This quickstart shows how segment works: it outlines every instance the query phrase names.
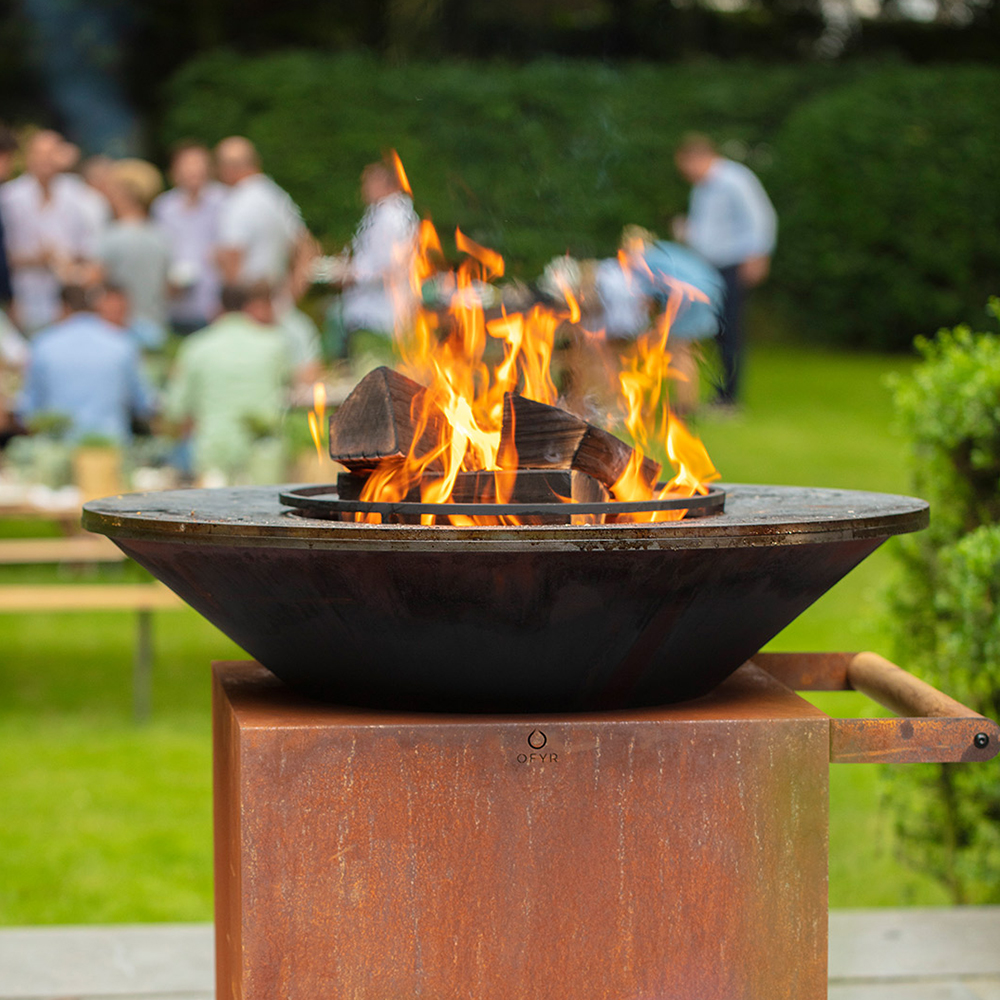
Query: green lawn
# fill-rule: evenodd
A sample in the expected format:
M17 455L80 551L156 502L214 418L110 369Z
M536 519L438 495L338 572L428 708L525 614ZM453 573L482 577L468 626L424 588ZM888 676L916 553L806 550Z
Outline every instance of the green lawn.
M209 660L240 655L235 646L190 610L157 614L154 722L141 728L130 721L130 676L134 620L126 614L0 616L0 924L201 920L211 918ZM907 491L901 443L890 434L890 402L881 378L907 361L769 346L758 349L749 362L746 414L738 420L703 419L698 427L726 480ZM926 879L901 867L894 858L892 819L880 806L877 767L841 765L831 768L831 905L849 906L945 903L944 893ZM891 653L881 594L892 572L891 555L883 548L774 640L776 649L873 649ZM858 695L830 695L816 698L826 710L844 715L871 710ZM25 571L5 569L0 580L25 579ZM22 533L24 526L0 525L1 531Z

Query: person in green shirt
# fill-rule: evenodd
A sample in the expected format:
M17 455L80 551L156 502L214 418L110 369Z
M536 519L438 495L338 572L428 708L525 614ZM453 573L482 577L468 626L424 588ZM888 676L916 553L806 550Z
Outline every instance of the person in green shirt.
M286 340L278 326L261 324L244 311L254 305L248 297L258 293L228 285L221 290L222 313L212 324L186 338L179 350L175 368L167 388L164 409L166 418L192 437L194 471L203 486L216 486L279 481L283 476L283 450L280 427L292 379L292 367Z

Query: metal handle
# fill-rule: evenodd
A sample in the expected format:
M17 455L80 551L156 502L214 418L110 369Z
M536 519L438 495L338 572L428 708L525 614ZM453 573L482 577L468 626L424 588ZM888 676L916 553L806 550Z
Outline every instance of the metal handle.
M752 661L792 689L824 691L856 690L897 714L897 718L853 719L831 719L830 762L950 762L991 760L1000 750L1000 727L874 652L856 653L759 653Z

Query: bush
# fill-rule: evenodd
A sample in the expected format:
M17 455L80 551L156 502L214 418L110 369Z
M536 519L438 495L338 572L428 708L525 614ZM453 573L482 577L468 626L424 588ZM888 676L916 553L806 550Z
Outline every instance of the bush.
M802 95L837 78L830 67L798 68L737 63L674 67L545 59L526 64L446 62L391 65L363 53L328 56L300 52L250 59L222 51L191 63L169 83L161 135L164 147L188 135L212 142L229 133L247 133L259 146L267 169L294 194L311 226L331 250L348 239L359 216L358 177L363 165L389 146L398 148L414 188L418 210L432 217L445 240L455 226L504 254L511 272L533 280L555 253L613 254L623 225L631 221L668 234L671 217L687 207L687 188L673 166L673 149L684 131L710 128L723 140L732 140L753 159Z
M623 64L545 59L518 65L495 62L386 63L370 55L292 52L250 59L218 51L195 60L178 73L167 87L160 137L164 146L187 136L213 142L230 133L245 133L259 145L266 167L295 197L312 227L332 251L348 240L362 208L357 194L359 170L389 145L398 148L413 184L418 210L434 219L445 241L456 226L505 255L511 273L532 280L554 254L609 255L615 250L622 225L632 221L667 235L672 215L685 211L688 191L673 165L673 149L684 131L707 130L759 174L779 210L779 247L773 276L759 303L780 308L783 324L802 338L906 349L915 328L932 329L947 319L972 318L970 304L982 302L1000 256L1000 194L993 168L1000 156L1000 71L992 67L944 68L757 64L741 60L678 65Z
M1000 77L993 68L918 68L900 66L874 72L805 103L788 118L776 143L774 170L769 180L779 209L783 247L775 263L774 293L809 330L839 343L887 348L908 347L914 329L931 329L956 320L973 320L972 307L987 300L1000 258L1000 194L994 179L1000 148Z
M902 540L903 579L893 595L899 631L898 653L903 663L976 711L994 719L1000 715L1000 339L961 327L940 333L934 341L917 341L925 361L895 386L896 407L915 449L917 490L931 502L932 522L928 531ZM956 903L1000 903L1000 779L995 768L977 764L917 765L890 770L891 798L898 812L898 825L908 860L942 881ZM993 299L990 310L1000 319L1000 300Z

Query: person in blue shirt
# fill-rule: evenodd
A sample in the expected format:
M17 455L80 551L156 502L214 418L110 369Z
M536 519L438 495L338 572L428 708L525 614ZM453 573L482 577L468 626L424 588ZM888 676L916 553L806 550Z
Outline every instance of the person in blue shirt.
M112 326L90 311L86 290L78 286L66 286L61 291L63 319L37 333L32 340L24 384L18 406L18 414L25 423L38 413L55 413L69 418L68 440L78 440L86 435L100 437L124 445L131 440L131 418L149 419L153 415L154 397L141 369L140 352L128 334Z
M675 162L681 175L692 184L688 215L681 228L685 242L719 270L727 288L723 319L718 337L723 371L723 382L719 389L717 402L730 408L738 402L743 353L743 312L747 292L766 279L776 242L777 222L775 210L757 177L744 165L720 156L709 138L702 135L690 135L683 140L675 154Z

